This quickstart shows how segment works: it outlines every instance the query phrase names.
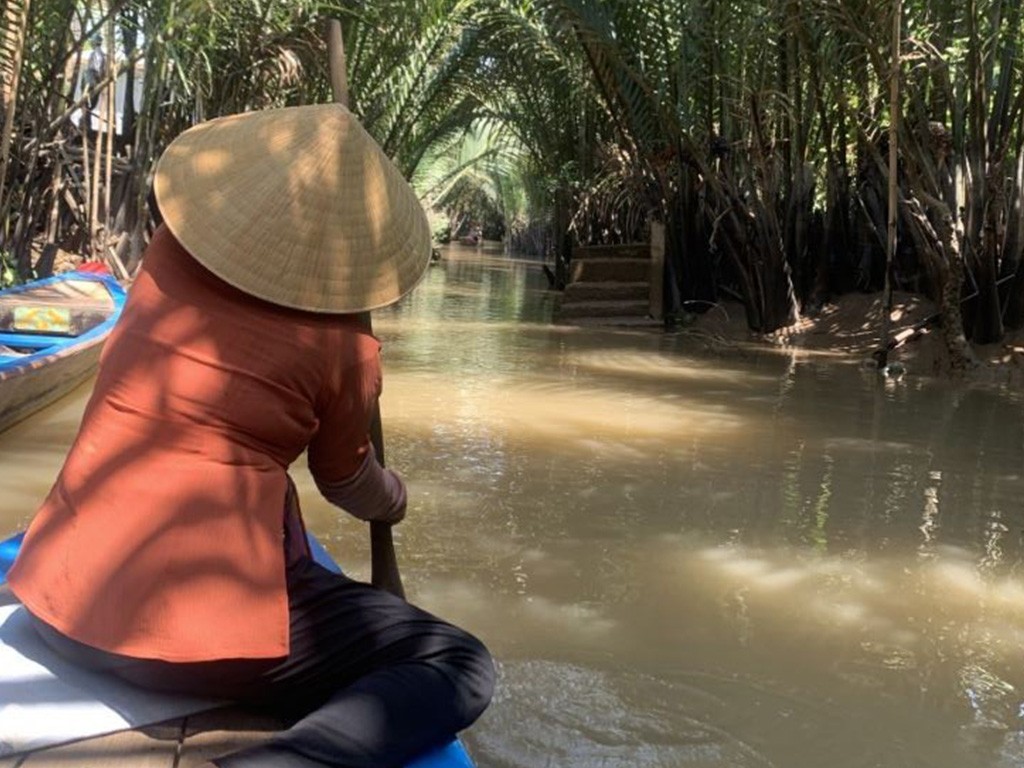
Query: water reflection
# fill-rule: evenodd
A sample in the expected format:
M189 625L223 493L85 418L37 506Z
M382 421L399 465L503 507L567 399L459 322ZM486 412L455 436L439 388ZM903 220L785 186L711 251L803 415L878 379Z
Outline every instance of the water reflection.
M0 538L26 526L34 511L45 495L61 467L64 455L77 430L88 394L91 390L91 381L76 389L65 398L24 422L19 423L0 434Z
M397 532L400 559L412 599L480 633L502 661L502 694L468 739L484 768L551 766L783 766L788 767L1024 766L1024 585L1024 523L1020 394L909 379L884 383L851 360L731 347L695 335L550 326L554 296L536 265L469 257L443 261L399 307L374 314L374 327L384 342L385 384L383 407L388 460L410 482L410 516ZM78 420L80 399L0 436L0 529L18 529L47 489ZM369 575L366 530L318 501L307 473L298 470L308 521L353 576Z

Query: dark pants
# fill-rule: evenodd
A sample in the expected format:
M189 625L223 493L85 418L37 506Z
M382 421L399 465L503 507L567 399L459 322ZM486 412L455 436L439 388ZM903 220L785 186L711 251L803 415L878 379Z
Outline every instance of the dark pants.
M231 660L190 663L176 663L131 658L101 651L67 638L37 619L37 627L46 642L64 657L83 666L105 670L147 688L196 694L267 706L297 722L264 743L214 760L222 768L397 768L428 748L445 743L479 716L491 700L495 669L486 648L471 635L389 594L331 572L304 557L289 564L287 576L290 618L290 655L282 660Z

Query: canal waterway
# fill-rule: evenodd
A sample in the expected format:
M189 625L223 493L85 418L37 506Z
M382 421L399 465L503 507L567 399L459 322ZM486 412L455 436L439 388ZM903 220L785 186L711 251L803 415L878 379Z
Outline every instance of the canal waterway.
M373 314L383 346L385 384L382 404L387 462L406 477L410 493L409 517L395 532L409 598L479 634L499 659L500 684L495 703L465 739L481 768L1007 768L1024 765L1024 403L1019 393L921 380L882 381L853 361L735 348L697 334L562 327L549 323L556 296L533 263L487 258L468 250L451 252L400 306ZM0 436L0 535L20 529L49 487L78 424L86 389ZM365 527L318 500L305 468L296 468L308 523L351 574L368 578L368 537Z

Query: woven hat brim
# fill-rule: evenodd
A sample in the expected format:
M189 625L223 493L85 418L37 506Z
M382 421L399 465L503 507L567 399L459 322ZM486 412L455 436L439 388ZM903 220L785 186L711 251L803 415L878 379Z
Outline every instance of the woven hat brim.
M429 223L419 199L396 167L354 117L340 105L330 104L247 113L209 121L186 131L173 141L158 162L154 182L155 195L167 226L187 251L214 274L244 292L279 305L313 312L348 313L367 311L394 303L417 285L429 265L431 246Z

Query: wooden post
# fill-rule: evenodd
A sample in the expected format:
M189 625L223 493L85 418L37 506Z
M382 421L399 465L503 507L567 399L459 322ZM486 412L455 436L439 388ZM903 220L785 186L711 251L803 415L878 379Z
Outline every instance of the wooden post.
M652 318L659 321L664 319L664 278L665 256L665 227L663 223L657 222L651 222L650 247L649 311Z
M349 93L347 77L347 66L341 22L335 18L328 21L327 36L327 43L329 59L332 94L335 101L348 108L349 104Z
M889 141L888 152L888 197L886 261L881 331L881 337L877 359L878 367L882 369L887 363L893 297L892 274L897 241L898 197L899 193L898 166L899 92L902 0L896 0L893 5L893 18L891 47L890 98L890 120L888 134Z
M405 597L394 546L391 524L371 522L371 582L374 586L389 592L401 598ZM327 42L333 100L348 108L348 89L346 63L341 23L336 19L329 19L327 30ZM379 401L375 406L370 429L370 436L378 460L383 467L385 461L384 445ZM364 312L361 318L367 330L373 332L370 312Z

